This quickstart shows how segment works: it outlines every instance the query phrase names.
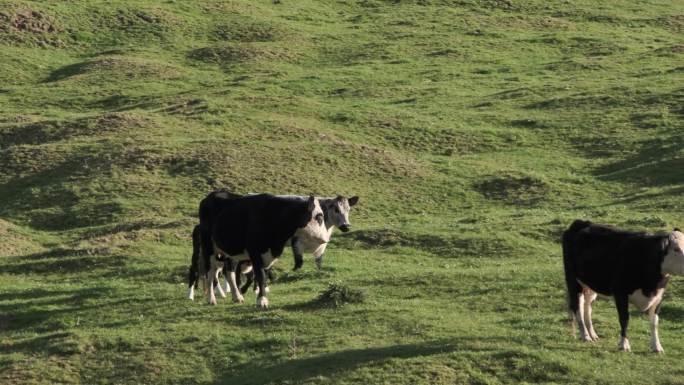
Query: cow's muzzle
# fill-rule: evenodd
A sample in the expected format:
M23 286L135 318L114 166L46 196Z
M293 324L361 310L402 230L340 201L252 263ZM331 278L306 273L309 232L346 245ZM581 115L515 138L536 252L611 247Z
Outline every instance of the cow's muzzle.
M346 225L343 225L339 227L342 232L348 232L350 229L350 225L344 224Z

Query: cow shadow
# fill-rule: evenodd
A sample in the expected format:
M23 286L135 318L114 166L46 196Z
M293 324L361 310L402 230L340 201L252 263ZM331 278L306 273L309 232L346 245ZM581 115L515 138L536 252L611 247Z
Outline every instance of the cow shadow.
M390 346L358 349L353 349L301 359L287 361L268 366L255 365L251 363L241 365L232 373L227 374L216 380L213 384L240 384L245 385L269 382L276 383L287 383L322 375L333 377L337 373L344 373L370 362L381 362L393 359L404 359L448 353L456 349L455 345L450 341L432 341L424 343L395 345Z

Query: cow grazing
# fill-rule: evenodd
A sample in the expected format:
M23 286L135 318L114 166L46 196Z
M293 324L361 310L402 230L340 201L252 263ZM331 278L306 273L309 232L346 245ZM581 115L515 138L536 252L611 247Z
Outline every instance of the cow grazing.
M243 302L244 299L237 287L234 267L241 261L250 260L258 287L257 306L263 309L268 307L265 286L265 273L282 253L287 242L297 230L306 227L309 232L316 235L321 242L327 242L327 233L323 224L323 214L318 200L311 196L305 201L286 199L267 194L260 194L225 200L222 209L214 221L211 232L211 241L213 245L214 253L210 260L209 278L215 277L217 270L222 267L222 259L225 258L230 262L229 281L233 302ZM208 300L210 304L216 304L214 288L210 283Z
M580 338L585 341L594 341L598 339L592 323L592 303L598 294L613 296L617 308L621 330L619 350L630 351L627 330L629 317L628 306L630 302L638 309L649 314L651 329L651 349L655 352L663 352L658 335L658 314L666 285L671 274L684 275L684 235L678 228L668 234L652 235L641 232L631 232L576 219L563 234L562 241L565 276L568 292L569 309L580 330Z

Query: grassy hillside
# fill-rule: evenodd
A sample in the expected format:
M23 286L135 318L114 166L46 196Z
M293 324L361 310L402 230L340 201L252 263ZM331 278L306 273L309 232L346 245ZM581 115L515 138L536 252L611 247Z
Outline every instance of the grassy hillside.
M612 301L600 300L594 310L600 342L586 345L573 338L566 318L559 235L574 217L652 231L684 226L680 201L684 190L684 2L656 0L574 1L463 0L253 1L0 1L0 383L5 384L331 384L681 383L684 373L684 281L673 279L661 312L661 340L667 353L659 357L648 352L648 319L634 312L630 326L633 354L617 353L618 322ZM361 196L352 214L353 232L335 235L320 273L308 259L302 272L292 272L289 251L279 263L269 311L257 312L251 292L242 306L221 299L216 307L185 299L185 276L191 252L190 239L199 200L217 186L236 191ZM333 308L316 300L332 281L364 292L364 302Z

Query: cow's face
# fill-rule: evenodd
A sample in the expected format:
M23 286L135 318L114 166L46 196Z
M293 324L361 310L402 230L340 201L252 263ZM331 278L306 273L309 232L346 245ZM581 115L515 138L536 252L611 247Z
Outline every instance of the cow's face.
M662 266L662 270L667 273L680 275L684 275L684 234L679 229L675 229L669 236L669 243L667 253L664 258Z
M355 205L358 201L358 196L355 196L348 198L341 196L337 196L336 198L327 202L325 206L325 216L327 224L338 227L341 231L346 232L350 230L351 225L349 221L349 215L351 207Z
M308 201L306 214L302 217L298 227L302 228L312 237L324 243L329 241L329 236L324 223L324 214L318 199L310 196Z

